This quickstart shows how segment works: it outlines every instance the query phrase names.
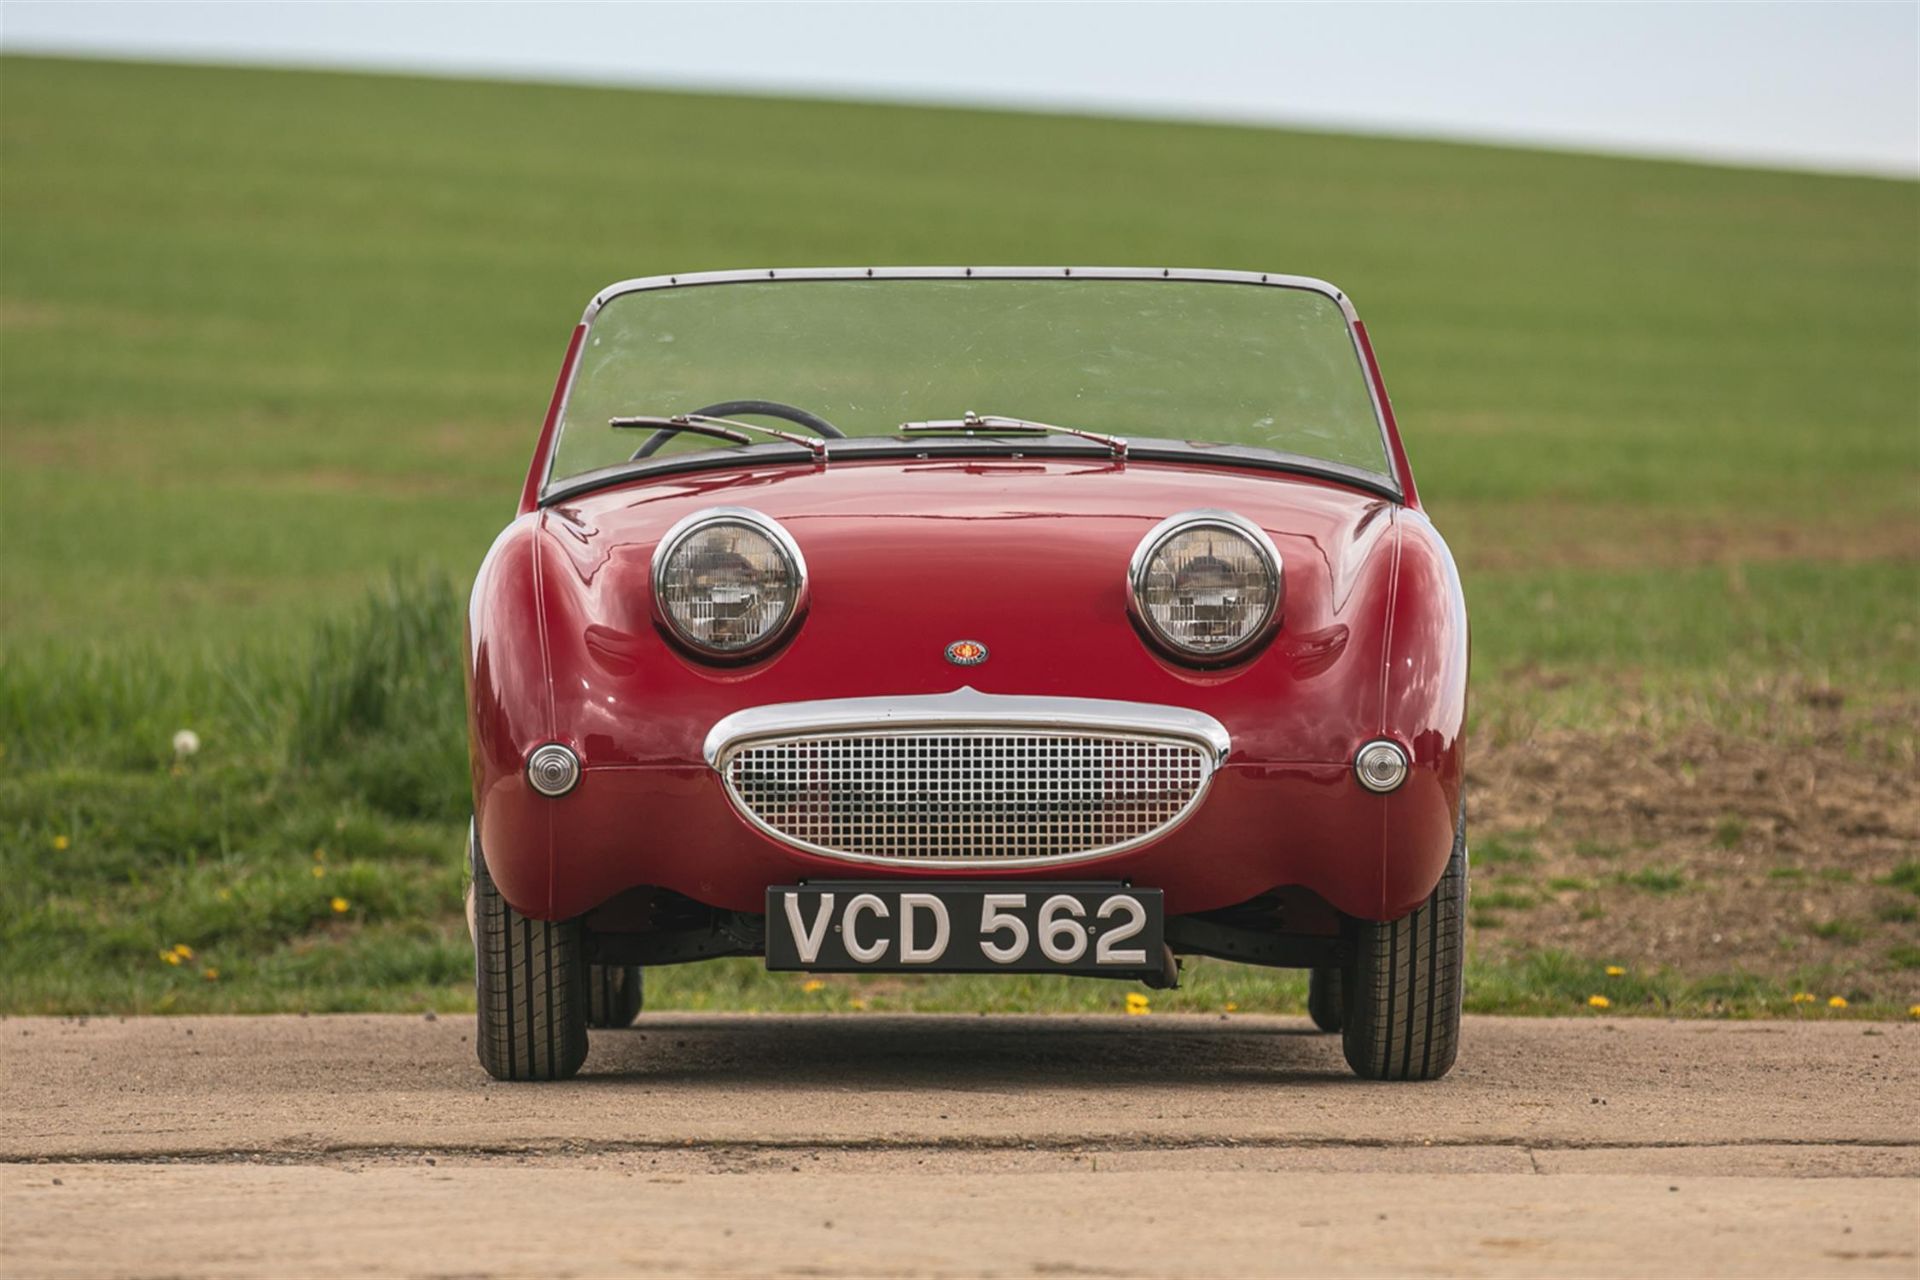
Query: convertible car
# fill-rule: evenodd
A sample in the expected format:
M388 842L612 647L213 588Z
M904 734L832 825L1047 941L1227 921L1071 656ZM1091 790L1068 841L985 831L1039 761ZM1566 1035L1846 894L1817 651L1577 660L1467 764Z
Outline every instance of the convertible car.
M571 339L514 519L479 569L468 617L467 672L474 815L469 851L481 1064L500 1079L560 1079L582 1067L590 1028L630 1025L642 1004L642 968L744 954L784 972L1063 973L1174 987L1183 955L1311 970L1309 1011L1363 1078L1436 1079L1457 1055L1467 883L1463 764L1468 656L1464 601L1449 550L1423 511L1366 332L1343 292L1314 278L1224 271L1053 268L878 268L746 271L632 279L595 296Z

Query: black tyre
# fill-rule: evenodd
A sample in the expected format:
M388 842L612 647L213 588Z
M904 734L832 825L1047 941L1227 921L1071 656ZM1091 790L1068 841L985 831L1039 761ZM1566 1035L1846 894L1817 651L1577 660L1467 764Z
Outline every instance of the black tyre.
M1325 1032L1336 1032L1341 1029L1343 996L1342 972L1339 968L1330 966L1311 969L1308 1003L1308 1012L1317 1028Z
M643 984L641 967L637 965L596 965L589 966L589 997L588 1026L592 1028L625 1028L631 1026L643 1005Z
M1344 1055L1355 1074L1370 1080L1433 1080L1445 1075L1454 1063L1458 1046L1463 980L1468 873L1463 811L1448 866L1428 901L1406 917L1384 924L1362 922L1356 936L1356 956L1343 975L1342 1031Z
M558 1080L577 1073L587 1054L588 988L582 931L578 921L548 922L521 915L500 897L477 845L474 849L472 921L476 951L478 1017L476 1043L479 1060L488 1073L500 1080Z

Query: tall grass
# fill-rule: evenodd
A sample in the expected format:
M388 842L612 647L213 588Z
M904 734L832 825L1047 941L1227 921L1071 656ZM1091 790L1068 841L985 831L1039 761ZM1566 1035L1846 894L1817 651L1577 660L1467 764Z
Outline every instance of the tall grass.
M460 830L467 808L457 592L445 575L396 572L346 616L321 624L299 644L218 652L101 654L44 648L9 654L0 667L0 939L9 961L0 974L0 1009L60 1011L194 1007L383 1007L445 997L470 967L459 922ZM172 739L181 728L194 731L199 750L176 753Z
M296 686L288 743L290 761L304 768L333 773L337 786L383 812L402 818L456 822L469 806L459 656L459 603L446 575L395 573L383 588L371 592L350 616L318 627L304 679Z

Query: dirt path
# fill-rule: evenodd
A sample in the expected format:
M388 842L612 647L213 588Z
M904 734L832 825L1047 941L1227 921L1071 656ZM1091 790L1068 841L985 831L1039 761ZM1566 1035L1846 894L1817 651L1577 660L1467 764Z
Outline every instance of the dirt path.
M1461 1069L1438 1086L1374 1087L1347 1078L1336 1043L1284 1018L697 1017L672 1014L596 1038L587 1076L559 1087L493 1085L474 1066L466 1020L371 1017L0 1022L0 1267L14 1275L253 1274L1125 1274L1920 1274L1920 1026L1470 1020Z

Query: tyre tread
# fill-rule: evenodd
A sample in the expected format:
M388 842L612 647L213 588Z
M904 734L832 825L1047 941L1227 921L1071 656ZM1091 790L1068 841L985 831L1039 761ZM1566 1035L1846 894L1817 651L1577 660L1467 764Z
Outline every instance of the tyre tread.
M642 1008L644 1001L643 972L639 965L613 965L593 964L589 971L590 999L588 1022L589 1027L613 1029L630 1027Z
M577 1073L587 1053L584 944L578 921L539 921L515 911L499 894L476 847L473 857L477 1000L476 1050L482 1066L500 1080L556 1080Z
M1363 922L1356 932L1356 954L1343 976L1342 1032L1345 1057L1356 1074L1373 1080L1431 1080L1446 1075L1457 1057L1464 964L1464 924L1467 900L1467 860L1463 811L1448 865L1430 898L1406 917L1381 924Z

